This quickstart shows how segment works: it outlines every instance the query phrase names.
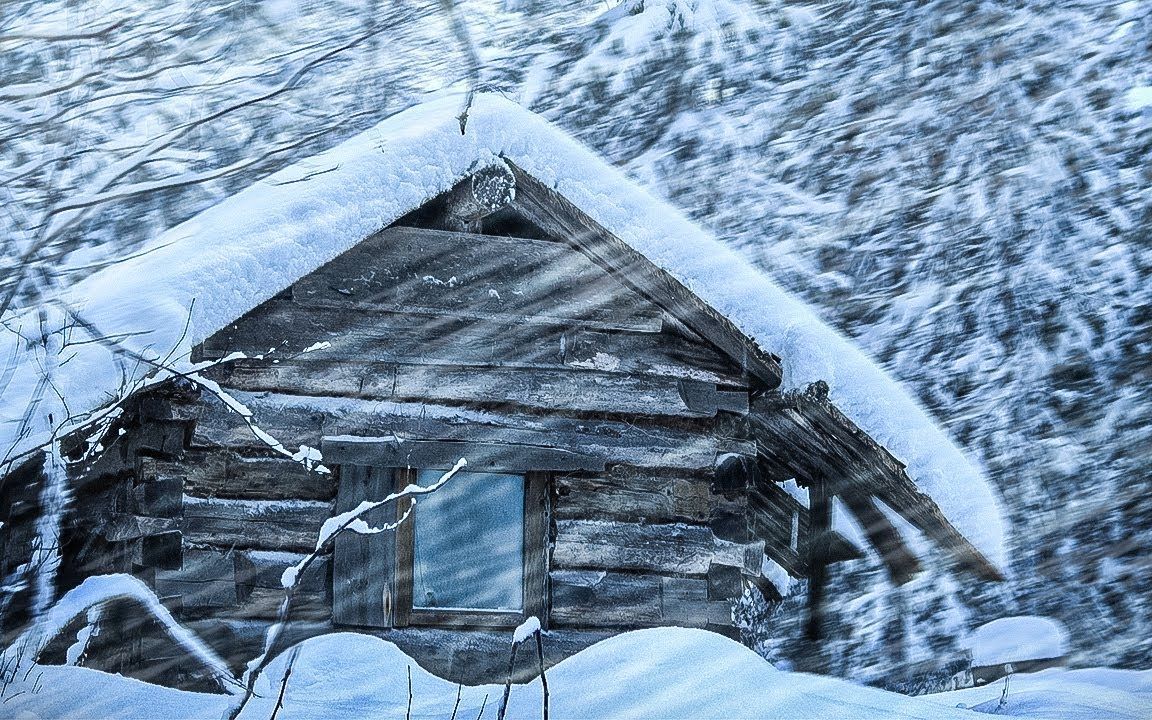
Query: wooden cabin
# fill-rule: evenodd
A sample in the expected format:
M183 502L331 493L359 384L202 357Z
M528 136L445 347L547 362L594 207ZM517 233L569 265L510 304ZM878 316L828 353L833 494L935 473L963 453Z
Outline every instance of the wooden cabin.
M342 533L302 579L291 614L291 638L342 629L378 633L441 676L470 683L504 679L511 629L535 615L548 631L544 646L550 663L623 629L674 625L709 629L735 637L731 603L749 589L775 601L779 591L763 574L766 561L810 582L810 636L818 639L825 567L831 563L875 551L896 584L911 578L920 563L876 498L954 557L959 569L993 580L999 573L909 478L902 464L836 407L823 383L783 390L782 362L677 278L509 156L492 158L313 268L277 270L290 279L269 297L252 297L226 323L189 342L202 379L179 376L131 394L101 439L104 451L69 467L72 503L62 525L57 593L94 574L124 572L146 581L170 610L238 668L254 656L283 598L281 574L314 548L324 520L412 484L431 485L463 457L468 465L434 493L385 505L364 517L374 527L406 518L395 532ZM30 460L8 475L0 500L8 530L2 551L5 574L27 560L37 505L37 460ZM869 547L856 547L832 527L833 498L838 498L864 529ZM137 647L138 657L122 669L140 675L164 663ZM80 456L94 440L76 431L62 445L64 453ZM23 596L13 597L5 623L20 626ZM793 478L808 494L807 502L782 488ZM305 448L294 459L269 445L268 436L288 449ZM205 298L230 289L202 287Z

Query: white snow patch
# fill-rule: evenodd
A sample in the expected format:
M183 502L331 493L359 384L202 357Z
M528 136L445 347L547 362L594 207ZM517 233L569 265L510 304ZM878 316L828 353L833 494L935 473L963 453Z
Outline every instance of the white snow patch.
M967 640L972 656L973 667L979 667L1034 660L1058 658L1067 655L1069 651L1069 634L1062 624L1053 619L1037 616L1014 616L995 620L978 627Z
M1139 86L1129 89L1125 96L1126 104L1130 109L1135 111L1142 110L1146 108L1152 108L1152 86Z
M539 619L535 616L530 616L514 630L512 642L516 644L522 643L541 631L541 627Z
M791 583L791 576L787 570L773 560L765 556L762 562L761 569L761 575L774 586L781 597L788 597L790 593Z

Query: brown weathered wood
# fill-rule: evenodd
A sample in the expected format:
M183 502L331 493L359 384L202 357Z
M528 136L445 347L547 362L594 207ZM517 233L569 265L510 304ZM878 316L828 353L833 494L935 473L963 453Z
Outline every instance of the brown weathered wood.
M555 570L551 572L552 595L551 621L557 626L597 628L602 627L628 628L657 626L662 623L661 590L662 578L657 575L645 575L610 572L570 570Z
M251 391L287 391L299 394L326 395L403 401L408 400L510 406L548 410L561 410L647 416L711 417L720 409L738 408L740 403L729 396L743 397L747 394L717 391L712 384L709 393L698 392L690 406L682 395L678 379L596 372L577 369L497 368L446 366L400 365L299 359L275 363L265 361L239 362L227 367L220 366L208 374L228 387Z
M602 267L607 268L628 285L663 308L693 331L710 341L769 388L775 388L780 384L782 373L778 359L763 350L750 340L728 319L702 301L681 283L593 220L565 198L514 166L518 189L514 207L549 234L572 244Z
M850 492L841 495L841 499L856 518L872 546L876 549L892 583L897 586L905 584L920 570L920 563L904 542L899 532L888 519L874 504L870 497Z
M660 331L660 319L650 304L579 253L563 245L545 241L477 235L413 228L389 227L294 284L293 299L306 306L372 309L527 321L562 318L627 330Z
M555 484L559 495L556 508L556 517L560 519L599 519L629 521L672 522L681 521L701 523L710 517L713 501L707 481L671 476L661 473L616 466L607 472L593 475L577 474L559 474L555 476Z
M620 522L573 520L560 520L556 522L557 532L553 550L553 566L558 568L624 570L697 575L706 575L710 562L717 561L743 566L746 561L746 546L716 541L708 527L678 524L644 525Z
M334 399L233 391L233 395L253 411L260 426L274 430L275 436L289 448L305 444L318 448L324 436L352 435L381 437L395 434L403 440L452 440L563 449L601 458L607 463L641 467L712 471L718 455L734 452L755 456L755 442L716 437L706 425L695 431L615 421L528 416L490 412L479 413L414 403L385 403L355 399ZM205 411L195 429L194 442L201 447L258 448L265 447L234 412L226 409L218 399L205 398Z
M333 623L372 627L392 627L395 598L396 537L392 531L363 535L345 531L336 537L333 547L332 577ZM382 499L395 489L392 469L345 465L341 467L335 514L355 509L362 501ZM394 521L397 509L391 505L386 505L364 514L363 518L370 526L378 527Z
M333 475L307 470L299 463L281 455L246 457L234 452L219 450L200 450L190 452L184 462L170 462L141 457L137 476L145 483L180 483L187 494L195 496L258 500L331 500L335 495L335 481Z
M747 414L749 407L749 397L747 391L739 391L721 390L713 383L692 379L680 379L678 385L680 395L686 406L693 412L706 416L714 416L719 410L739 414Z
M207 499L184 496L184 514L180 527L187 542L239 548L255 548L303 552L314 548L319 529L332 510L330 503L297 501L260 501Z

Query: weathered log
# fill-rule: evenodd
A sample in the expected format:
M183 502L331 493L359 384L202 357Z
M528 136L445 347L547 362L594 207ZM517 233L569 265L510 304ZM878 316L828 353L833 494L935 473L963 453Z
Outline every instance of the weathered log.
M715 561L742 567L754 563L758 568L759 558L751 557L762 553L763 545L740 545L716 540L707 527L681 524L644 525L633 523L575 520L559 520L553 551L553 566L557 568L582 569L626 570L705 576L710 564Z
M184 501L184 515L180 527L187 542L239 548L254 548L303 552L313 549L321 525L331 512L331 504L322 502L290 501L263 501L208 499L185 496Z
M708 394L699 389L705 385L698 382L690 405L681 392L683 380L650 376L637 376L569 369L464 367L340 362L301 359L281 362L245 361L212 370L211 377L232 388L250 391L281 391L322 396L338 396L385 400L466 403L488 406L516 406L539 410L593 412L612 415L710 417L720 409L733 410L741 405L730 396L746 398L746 394L716 390L713 383Z
M182 462L171 462L142 458L139 465L138 476L143 483L159 483L174 487L176 482L181 483L186 493L193 496L259 500L331 500L335 495L335 480L331 474L306 470L300 463L280 455L249 457L225 450L195 450Z
M570 321L577 325L659 333L661 325L658 309L578 252L563 244L546 241L455 233L417 228L391 227L373 236L293 285L293 299L304 306L399 312L477 318L513 323Z
M709 600L709 585L706 579L666 577L662 579L661 601L663 621L668 624L690 627L725 626L733 626L731 602Z
M195 548L189 548L184 551L182 567L178 570L160 570L156 572L155 587L160 598L178 598L180 606L185 610L208 608L222 608L235 607L238 602L233 559L230 552Z
M510 168L501 160L478 170L462 181L446 194L444 206L445 219L449 230L476 232L481 231L481 221L505 207L516 197L516 180Z
M661 600L661 577L656 575L642 575L613 572L554 570L550 575L552 586L551 621L558 626L597 628L602 627L625 628L660 626L663 619Z
M415 403L374 402L369 400L250 393L236 390L232 394L254 412L256 421L290 448L305 444L317 448L325 436L353 435L372 437L396 436L402 440L449 440L564 449L600 458L609 464L702 471L707 474L713 471L718 455L733 452L754 455L755 443L715 436L706 426L695 432L607 420L583 420L474 411ZM205 412L196 426L193 442L200 447L261 448L264 444L252 434L245 422L214 397L205 398Z
M573 325L568 321L499 322L489 319L393 312L350 312L338 308L305 307L278 295L206 340L199 349L199 358L221 358L234 352L274 359L288 360L321 343L306 355L325 360L443 365L475 365L509 367L579 368L606 372L674 377L741 387L747 383L736 364L702 341L694 342L666 333L597 330Z
M709 518L714 500L710 493L707 482L618 466L607 472L594 475L560 474L553 478L558 497L554 514L560 519L583 519L600 518L609 520L663 522L683 521L701 523Z
M603 469L604 462L594 457L572 451L545 447L453 441L399 440L393 436L386 438L360 438L344 436L323 439L321 447L324 456L329 463L393 468L408 467L427 469L448 469L462 458L467 460L469 470L477 472L523 473L535 470L547 471L592 470Z
M581 251L601 266L607 268L639 293L650 298L693 331L710 341L769 388L775 388L780 384L782 373L778 359L756 346L728 319L702 301L680 282L597 223L557 192L545 186L513 165L517 181L517 196L513 204L516 209L538 226L553 236L575 244Z

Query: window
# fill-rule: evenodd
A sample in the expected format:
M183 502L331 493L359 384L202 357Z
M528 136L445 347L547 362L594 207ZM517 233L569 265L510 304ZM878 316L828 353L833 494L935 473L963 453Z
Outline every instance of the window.
M414 508L408 498L365 514L364 520L375 527L394 521L411 509L411 517L394 532L361 535L342 532L335 540L332 563L333 621L339 624L378 627L429 626L467 628L513 628L530 615L545 619L547 496L548 474L541 472L516 472L484 462L485 472L459 472L432 494L417 496ZM435 467L421 470L380 468L362 453L352 457L370 462L340 463L336 511L340 513L414 483L427 487L440 479L444 471Z

